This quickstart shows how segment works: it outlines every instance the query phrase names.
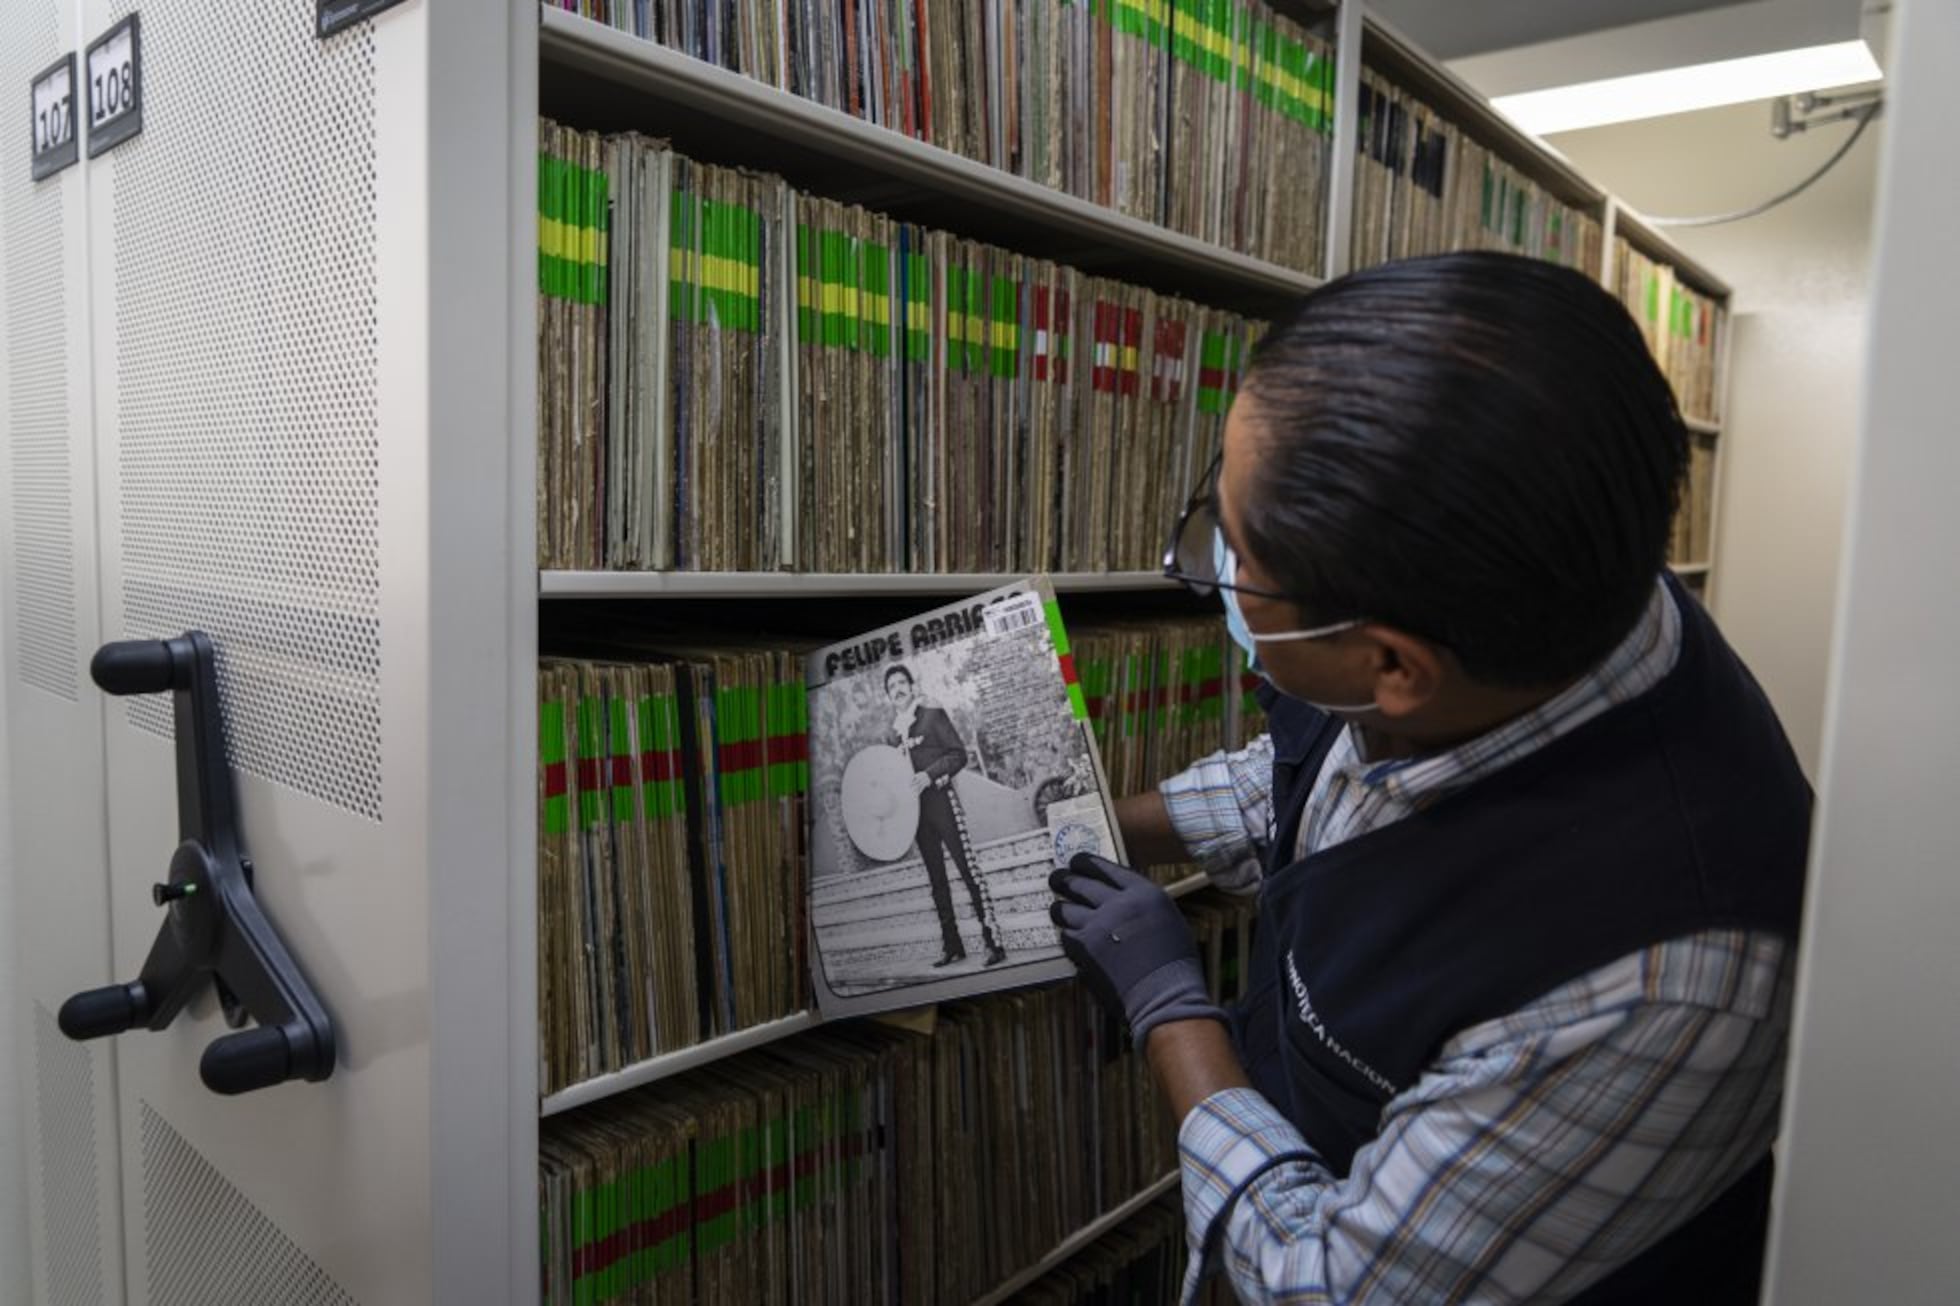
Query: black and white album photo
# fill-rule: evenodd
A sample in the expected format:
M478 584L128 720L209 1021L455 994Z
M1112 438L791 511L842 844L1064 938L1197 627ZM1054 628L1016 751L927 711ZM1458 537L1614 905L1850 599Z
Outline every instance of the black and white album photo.
M825 1017L904 1007L1065 976L1070 973L1049 916L1049 872L1081 850L1121 858L1102 773L1053 594L1042 578L1012 584L812 653L808 662L812 832L810 916L819 1007Z

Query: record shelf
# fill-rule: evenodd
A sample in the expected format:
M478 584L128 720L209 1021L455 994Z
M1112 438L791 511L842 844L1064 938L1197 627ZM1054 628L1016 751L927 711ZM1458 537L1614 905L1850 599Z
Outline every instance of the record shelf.
M1249 314L1274 312L1324 279L1214 245L994 168L546 4L536 34L541 112L575 127L657 134L702 161L770 169L823 195L945 225L957 233ZM1347 270L1354 195L1354 106L1363 63L1417 96L1554 196L1602 225L1609 255L1615 233L1676 268L1684 283L1725 300L1727 288L1545 144L1519 131L1473 91L1395 30L1350 4L1312 13L1335 42L1337 69L1327 213L1322 222L1325 276ZM955 595L999 583L993 573L926 574L764 573L545 570L536 579L541 624L565 600L630 603L756 599L792 603ZM543 1097L539 1114L555 1116L755 1047L793 1038L822 1023L805 1011L657 1057ZM1010 1300L1013 1293L1174 1186L1177 1176L1167 1174L982 1299L985 1304ZM1055 574L1056 591L1069 594L1166 593L1175 588L1151 571ZM1706 587L1712 559L1682 559L1673 568L1694 586ZM1718 425L1698 418L1689 429L1711 439ZM1179 894L1202 886L1196 877L1174 887ZM517 946L512 965L536 964ZM1611 267L1598 273L1611 286Z

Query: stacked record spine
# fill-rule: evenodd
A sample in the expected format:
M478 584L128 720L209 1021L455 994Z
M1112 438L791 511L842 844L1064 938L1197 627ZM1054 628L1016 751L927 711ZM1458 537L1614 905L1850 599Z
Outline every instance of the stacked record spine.
M941 1006L927 1021L833 1025L544 1122L541 1133L542 1300L552 1305L593 1301L809 1305L971 1301L1036 1262L1074 1232L1175 1169L1173 1133L1147 1068L1122 1031L1077 985L1068 984ZM1249 911L1222 895L1195 908L1192 920L1214 997L1237 998L1252 938Z
M541 134L539 563L544 569L736 572L1068 572L1155 569L1162 533L1217 446L1260 322L799 192L775 176L698 164L643 136L600 137L544 123Z
M804 664L809 642L697 631L684 643L614 625L607 658L547 656L539 664L539 1075L545 1095L661 1055L811 1009L806 920L809 897L810 718ZM1229 644L1216 617L1088 626L1071 636L1071 655L1114 794L1138 792L1233 740L1223 673ZM1192 868L1160 868L1162 879L1183 878Z
M1603 229L1597 214L1561 199L1422 100L1371 69L1364 70L1359 100L1351 257L1356 268L1419 255L1479 249L1518 253L1574 268L1597 280L1603 268Z
M560 7L922 142L1140 219L1297 270L1318 271L1332 122L1333 53L1325 42L1264 4L1229 0L748 0L549 0Z
M1698 422L1719 422L1717 374L1727 322L1727 307L1721 300L1688 287L1671 264L1647 256L1621 236L1616 238L1613 289L1632 315L1655 358L1670 382L1683 415Z

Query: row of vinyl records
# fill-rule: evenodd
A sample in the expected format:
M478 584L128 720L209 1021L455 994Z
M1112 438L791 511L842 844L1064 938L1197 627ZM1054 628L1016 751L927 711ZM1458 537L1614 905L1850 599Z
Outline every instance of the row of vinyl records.
M698 164L645 137L584 134L546 122L540 129L540 565L549 569L1064 572L1155 568L1164 530L1210 457L1260 323L800 193L775 176Z
M1711 560L1713 545L1712 533L1717 453L1713 437L1694 435L1689 440L1689 462L1670 536L1668 561L1675 566L1707 564Z
M1619 236L1615 242L1613 290L1629 310L1674 390L1683 415L1706 421L1719 421L1718 369L1727 323L1726 305L1681 283L1672 265L1649 258Z
M819 4L806 0L639 0L549 0L565 8L902 134L1129 215L1294 269L1319 270L1335 64L1329 46L1263 4L1216 0L866 0Z
M1497 249L1546 259L1600 278L1604 251L1602 224L1592 215L1559 200L1416 98L1372 72L1366 72L1359 98L1353 261L1358 268L1396 259L1462 249ZM1716 421L1716 373L1727 314L1723 304L1680 283L1672 266L1639 253L1624 237L1615 237L1613 291L1627 307L1672 386L1684 415Z
M1061 1266L1015 1295L1016 1306L1173 1306L1178 1300L1185 1259L1184 1218L1175 1204L1166 1198L1145 1208L1119 1229L1103 1236Z
M803 645L758 646L732 637L713 650L673 645L600 660L549 657L540 663L539 980L541 1089L547 1094L666 1052L810 1008L806 941L810 771ZM1258 728L1242 659L1215 618L1085 628L1072 635L1073 656L1113 793L1135 792L1229 742L1235 722ZM1228 692L1248 700L1228 711Z
M612 1301L797 1306L972 1302L1177 1166L1174 1132L1143 1059L1079 984L1067 983L940 1006L918 1019L856 1021L823 1028L540 1123L541 1299L550 1306ZM1187 903L1214 998L1236 999L1250 955L1251 916L1245 903L1214 893Z
M1014 1306L1174 1306L1183 1299L1185 1247L1184 1213L1174 1196L1160 1198L1013 1295ZM1215 1275L1199 1288L1194 1306L1237 1306L1238 1299L1224 1275Z
M1371 70L1364 70L1359 96L1354 212L1351 242L1353 267L1364 267L1396 259L1468 249L1498 250L1540 258L1582 271L1597 281L1602 272L1603 230L1599 219L1558 199L1421 100Z

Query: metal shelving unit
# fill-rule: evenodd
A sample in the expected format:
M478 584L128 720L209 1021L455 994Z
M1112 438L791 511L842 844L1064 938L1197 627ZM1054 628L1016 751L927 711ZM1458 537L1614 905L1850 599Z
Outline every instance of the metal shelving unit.
M778 169L796 185L1101 274L1264 316L1317 285L1346 259L1359 70L1366 54L1559 194L1616 209L1564 160L1518 132L1359 4L1285 0L1337 33L1326 268L1291 269L1120 214L531 1L385 5L321 40L312 5L250 6L147 0L143 16L155 63L142 135L37 182L17 154L0 223L34 275L8 278L4 305L35 402L0 424L38 470L26 492L50 525L34 550L0 539L10 612L42 640L29 691L9 700L18 739L10 805L21 856L18 1000L38 1034L21 1042L27 1170L44 1177L48 1209L30 1222L27 1276L41 1299L153 1298L201 1273L207 1299L263 1300L263 1284L310 1283L321 1299L509 1306L537 1299L539 1119L815 1028L815 1016L796 1014L540 1098L538 1008L538 639L610 602L756 597L761 621L803 599L978 590L995 576L541 574L537 571L539 113L598 129L654 129L704 160ZM70 994L136 972L156 921L149 889L175 827L169 730L90 688L87 655L99 643L197 626L237 654L225 693L260 897L347 1035L331 1079L238 1098L212 1096L194 1078L195 1055L222 1030L212 1003L192 1004L173 1028L86 1046L62 1040L53 1014ZM6 7L0 61L28 78L99 35L111 6L16 0ZM275 84L245 138L208 130L208 87L231 85L242 67ZM1168 1176L1068 1238L987 1298L999 1303L1175 1184ZM1061 590L1157 602L1154 572L1058 576ZM1726 287L1629 213L1625 228L1705 290ZM168 233L194 229L226 260L174 257Z
M1262 314L1275 311L1321 283L1323 278L1223 248L1049 188L565 12L543 9L538 36L540 107L588 125L651 128L708 158L766 168L834 197L928 220L956 231L1210 303ZM785 601L968 594L1001 583L995 574L687 573L544 571L535 575L541 618L557 600L641 601L761 598ZM538 1114L547 1118L820 1028L824 1022L815 1012L802 1012L654 1057L541 1098ZM1175 1186L1171 1173L1102 1215L982 1299L1000 1304ZM1153 570L1050 575L1058 593L1174 592L1177 587ZM1350 48L1337 70L1350 112L1358 62ZM1204 887L1203 875L1168 886L1175 897ZM1351 5L1338 21L1359 27Z
M1323 278L1216 246L1030 181L564 11L544 7L538 31L539 104L585 126L650 128L713 161L767 168L828 195L942 223L953 230L1164 290L1252 312L1270 312L1322 283ZM1615 221L1642 250L1675 264L1696 288L1726 296L1727 288L1542 142L1520 131L1464 82L1428 59L1402 35L1351 3L1323 12L1336 35L1335 121L1324 235L1328 275L1346 270L1356 152L1353 126L1363 62L1414 92L1556 196L1599 217L1606 234L1605 278L1609 279ZM996 574L696 573L545 571L535 574L541 613L558 600L805 599L952 595L983 590L1004 579ZM539 1115L552 1116L822 1027L815 1012L802 1012L651 1058L541 1098ZM997 1306L1176 1186L1173 1172L1093 1221L975 1304ZM1066 593L1151 592L1176 588L1153 570L1051 575L1056 591ZM1204 886L1202 875L1170 886L1176 896ZM1680 576L1706 576L1709 563L1673 567ZM1690 422L1698 434L1714 435L1715 423Z

